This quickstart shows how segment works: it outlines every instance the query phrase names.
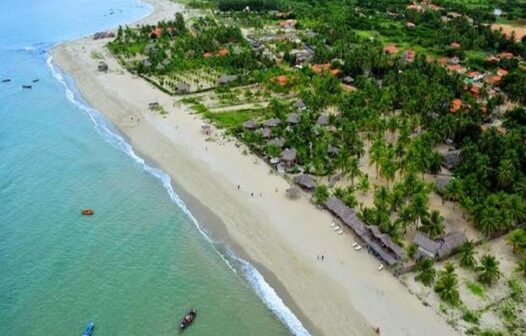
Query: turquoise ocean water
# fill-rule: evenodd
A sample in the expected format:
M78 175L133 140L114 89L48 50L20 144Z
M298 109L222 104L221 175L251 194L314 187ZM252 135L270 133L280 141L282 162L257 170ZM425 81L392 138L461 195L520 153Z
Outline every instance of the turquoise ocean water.
M191 306L198 309L198 320L184 333L190 335L308 335L307 332L251 265L230 254L217 252L228 250L211 242L171 188L169 178L160 171L145 164L107 121L84 102L71 79L54 67L46 51L57 43L140 18L151 10L150 6L131 0L1 0L0 7L0 80L10 78L10 83L0 83L0 335L80 335L88 321L96 321L95 335L176 335L178 321ZM79 211L87 206L97 211L94 217L82 217ZM24 84L34 85L31 90L21 89Z

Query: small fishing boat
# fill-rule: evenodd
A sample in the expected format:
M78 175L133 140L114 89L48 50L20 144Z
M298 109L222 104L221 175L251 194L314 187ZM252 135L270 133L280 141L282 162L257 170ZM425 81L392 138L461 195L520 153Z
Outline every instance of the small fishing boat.
M10 79L3 79L2 82L5 83L9 82L12 80Z
M22 85L22 88L25 89L30 89L33 87L30 85Z
M180 324L180 328L182 329L186 329L187 327L191 325L195 318L197 314L196 310L194 309L193 309L189 312L188 312L182 320Z
M85 330L82 335L83 336L91 336L93 332L94 328L94 323L92 322L90 322L87 326Z
M81 212L82 215L86 216L90 216L94 215L94 211L91 209L83 209Z
M39 79L33 79L33 81L31 82L35 83L39 82Z

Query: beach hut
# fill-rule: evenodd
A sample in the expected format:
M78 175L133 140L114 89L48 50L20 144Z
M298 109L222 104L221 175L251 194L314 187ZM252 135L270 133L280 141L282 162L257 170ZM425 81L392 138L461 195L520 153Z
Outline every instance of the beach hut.
M446 188L448 184L452 178L451 176L438 176L435 182L435 186L437 191L439 194L443 193Z
M287 117L287 121L288 125L295 125L299 123L300 119L300 115L297 113L290 113Z
M292 167L296 162L297 157L296 150L294 149L285 149L281 154L281 159L285 166L288 167Z
M255 134L261 135L264 139L267 139L271 138L272 134L271 129L267 128L260 128L255 131Z
M269 141L268 141L267 145L271 145L276 146L280 148L283 148L285 144L285 139L281 137L277 137L279 138L275 138Z
M201 127L202 132L206 135L210 135L212 130L211 125L207 124L203 124Z
M314 189L317 185L315 178L309 175L303 174L296 176L294 180L296 184L297 184L303 188L306 189L310 190Z
M219 85L226 85L237 80L239 76L235 75L229 75L223 74L218 78L217 83Z
M307 107L304 101L300 99L297 99L295 103L295 107L299 110L303 110Z
M440 247L437 252L438 258L443 258L451 254L456 250L463 244L465 243L467 239L464 232L459 231L455 231L447 234L437 240L440 242Z
M179 94L183 94L191 92L190 91L190 86L187 84L183 82L179 82L175 84L175 92Z
M243 124L243 128L247 130L253 130L257 128L257 125L255 121L251 120L244 122Z
M418 231L414 237L413 242L418 248L417 260L423 257L428 257L434 259L436 258L440 245L439 243L431 239L421 232Z
M354 78L350 76L346 76L342 78L342 81L345 85L346 84L350 85L354 83Z
M107 72L108 70L108 66L104 61L100 61L98 64L98 71L103 72Z
M454 150L442 154L444 160L443 161L443 166L450 170L454 169L459 163L460 161L460 150Z
M289 199L298 199L300 196L300 192L297 188L291 187L286 190L286 194Z
M329 121L329 120L328 116L324 115L320 115L317 119L316 124L320 126L328 125Z
M270 128L278 126L281 122L280 119L276 118L270 118L272 119L268 119L263 122L263 126L266 127Z

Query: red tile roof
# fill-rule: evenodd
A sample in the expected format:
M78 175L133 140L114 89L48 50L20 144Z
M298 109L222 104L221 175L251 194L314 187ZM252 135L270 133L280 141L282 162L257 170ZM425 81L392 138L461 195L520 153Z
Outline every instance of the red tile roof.
M466 68L458 64L450 64L452 65L447 65L447 67L448 71L452 71L462 73L466 71Z
M221 48L217 53L218 55L224 57L222 56L227 56L229 54L229 50L225 48Z
M463 103L462 100L458 99L454 99L451 103L449 112L450 111L451 113L455 113L462 107Z
M396 53L400 50L393 44L392 44L385 46L383 49L384 52L391 55Z
M151 31L150 36L151 37L153 37L160 38L162 33L162 29L159 27L157 27Z
M499 76L506 76L508 73L508 71L504 69L500 68L497 68L496 74Z

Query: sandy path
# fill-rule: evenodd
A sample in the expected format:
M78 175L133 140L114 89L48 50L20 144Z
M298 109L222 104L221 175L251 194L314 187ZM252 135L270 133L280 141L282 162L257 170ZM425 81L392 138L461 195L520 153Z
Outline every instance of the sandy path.
M202 122L171 97L159 91L146 82L122 70L104 47L105 41L82 39L61 45L52 51L54 62L74 77L85 98L97 109L105 114L129 139L135 149L153 161L172 177L177 186L193 196L220 218L229 238L237 248L237 252L255 264L310 331L316 335L368 335L373 333L373 326L381 326L382 335L454 335L453 330L430 309L425 307L400 284L389 272L377 272L378 261L363 251L357 252L352 249L352 236L348 233L338 236L328 227L332 220L328 214L317 209L304 198L293 202L285 198L284 191L289 185L282 177L269 174L270 168L254 156L244 156L233 142L207 141L201 130ZM178 7L163 0L148 0L156 7L156 14L145 20L156 21L163 16L171 18ZM97 61L90 57L92 51L101 52L109 66L110 73L96 72ZM165 118L147 109L148 103L157 100L169 113ZM325 261L321 262L315 257L325 254Z

